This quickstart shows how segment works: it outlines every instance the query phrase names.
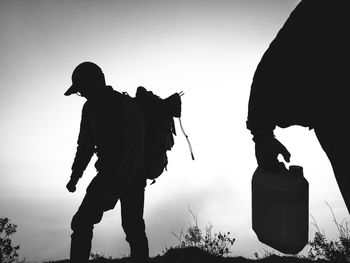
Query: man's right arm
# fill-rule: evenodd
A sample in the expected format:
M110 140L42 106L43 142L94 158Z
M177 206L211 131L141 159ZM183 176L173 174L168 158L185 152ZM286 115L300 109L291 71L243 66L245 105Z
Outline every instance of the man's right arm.
M279 59L274 57L275 55L272 51L271 46L265 53L256 70L251 87L248 109L247 127L253 136L253 140L255 143L255 154L258 166L263 169L272 170L279 168L278 154L282 154L283 158L288 162L290 161L290 154L286 148L275 138L274 131L276 124L275 118L279 110L276 106L280 104L275 101L281 99L279 96L281 94L276 89L284 87L277 87L274 74L276 63Z
M67 185L67 189L71 192L75 192L75 187L78 181L82 176L87 166L90 161L95 149L95 147L89 126L88 117L87 104L85 104L82 111L82 117L80 126L80 130L78 140L78 144L76 153L74 161L72 167L72 171L69 183Z

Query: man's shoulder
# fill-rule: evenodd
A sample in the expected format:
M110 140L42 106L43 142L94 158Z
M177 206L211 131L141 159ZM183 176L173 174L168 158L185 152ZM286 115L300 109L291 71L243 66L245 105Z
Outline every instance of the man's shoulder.
M125 97L123 100L123 111L126 115L135 117L136 118L142 118L143 114L143 111L141 106L136 100L136 99L131 97L127 95L125 95Z
M86 101L85 101L82 108L82 112L85 113L88 111L91 106L90 107L91 102L88 100Z
M111 93L109 97L111 100L112 98L111 103L116 106L118 107L118 111L120 110L124 118L141 119L143 119L143 110L141 106L137 101L137 100L126 93L117 91L113 89L110 90Z

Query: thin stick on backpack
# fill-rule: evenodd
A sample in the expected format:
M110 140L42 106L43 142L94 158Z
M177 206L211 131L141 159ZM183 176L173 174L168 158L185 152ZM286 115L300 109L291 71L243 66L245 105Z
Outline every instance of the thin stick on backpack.
M178 93L180 95L178 96L183 96L185 93L182 91Z
M188 143L191 154L192 160L195 160L191 144L188 138L188 134L187 136L184 130L182 125L181 118L179 118L179 121L181 129L184 135L185 136Z

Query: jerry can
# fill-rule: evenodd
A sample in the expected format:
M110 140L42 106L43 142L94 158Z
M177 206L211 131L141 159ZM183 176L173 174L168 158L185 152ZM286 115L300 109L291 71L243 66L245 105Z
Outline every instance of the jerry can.
M292 164L287 170L283 164L280 170L273 172L263 170L258 167L254 173L252 180L252 227L261 242L285 254L296 254L302 250L308 242L309 212L309 186L308 182L303 175L303 167Z

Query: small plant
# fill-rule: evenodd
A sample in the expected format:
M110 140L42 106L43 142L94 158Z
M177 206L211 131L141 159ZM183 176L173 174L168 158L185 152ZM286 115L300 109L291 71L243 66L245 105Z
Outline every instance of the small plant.
M338 239L334 240L327 240L325 233L321 231L312 215L311 216L314 222L313 224L317 229L313 240L308 243L311 247L308 253L308 257L313 260L318 259L323 259L328 260L334 262L350 262L350 235L349 222L343 222L339 224L332 209L328 203L326 202L332 213L334 222L335 223L339 233Z
M205 251L212 255L216 256L223 257L227 256L231 254L230 248L235 243L235 239L230 237L230 232L224 233L213 233L213 224L209 223L205 228L205 232L204 237L201 230L198 226L197 216L189 209L195 224L192 226L188 227L186 232L184 233L183 228L178 235L173 232L172 233L179 241L180 244L174 248L182 248L195 247Z
M276 254L274 253L276 252L270 251L272 250L263 249L262 250L261 254L257 253L259 252L254 252L253 254L256 259L262 259L270 257Z
M111 255L109 258L106 258L104 253L100 253L102 254L95 252L97 253L90 253L90 260L107 260L107 259L111 260L112 259Z
M10 223L10 220L6 217L4 218L0 218L0 263L7 263L14 262L18 259L18 255L17 251L19 248L19 246L13 246L12 243L10 236L17 232L17 225Z

